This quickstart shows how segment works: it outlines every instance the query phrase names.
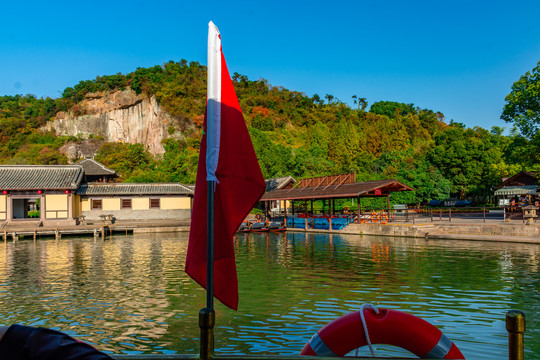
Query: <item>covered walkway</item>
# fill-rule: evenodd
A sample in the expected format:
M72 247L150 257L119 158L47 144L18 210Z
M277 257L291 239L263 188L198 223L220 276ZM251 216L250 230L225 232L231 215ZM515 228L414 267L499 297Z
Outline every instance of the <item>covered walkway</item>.
M335 199L357 199L359 205L361 198L370 197L386 197L388 211L390 206L389 198L392 193L398 191L413 191L414 189L394 179L360 182L356 182L356 177L354 173L349 174L337 175L304 179L300 181L292 188L266 192L260 200L265 203L265 209L269 208L268 204L272 201L281 201L290 202L293 220L294 222L295 208L295 204L301 203L299 213L301 218L313 217L314 219L323 217L328 218L335 216ZM358 205L357 214L351 213L335 217L334 226L342 227L346 225L347 221L342 219L354 220L355 215L360 218L362 208ZM329 202L329 209L328 214L315 215L313 211L313 202L319 200L328 200ZM325 222L323 221L314 220L312 226L317 227L319 222ZM287 218L287 206L284 206L284 217ZM308 201L311 206L311 211L308 211ZM318 225L320 226L332 226L331 222L329 225Z

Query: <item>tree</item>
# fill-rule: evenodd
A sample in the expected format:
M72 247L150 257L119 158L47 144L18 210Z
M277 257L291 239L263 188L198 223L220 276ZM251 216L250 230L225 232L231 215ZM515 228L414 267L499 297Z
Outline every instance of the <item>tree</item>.
M362 111L365 111L366 107L367 109L368 103L366 98L359 98L358 101L359 109L360 107Z
M334 98L334 96L330 94L326 94L325 97L328 101L328 104L331 104Z
M511 93L506 96L505 103L501 117L505 121L514 123L520 130L523 135L530 139L534 138L538 131L540 126L540 60L537 65L531 72L529 71L513 84Z

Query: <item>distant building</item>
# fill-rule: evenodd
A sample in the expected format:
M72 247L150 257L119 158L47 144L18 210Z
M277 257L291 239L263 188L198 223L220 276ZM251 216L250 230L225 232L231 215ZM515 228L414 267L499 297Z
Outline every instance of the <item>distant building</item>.
M77 224L80 219L91 220L101 220L106 216L129 221L161 219L159 220L188 220L191 216L193 191L188 187L178 183L156 184L110 183L119 176L116 172L91 159L86 159L74 165L0 165L0 223L8 224L21 223L48 226L69 226Z
M84 176L83 168L77 165L55 166L23 165L1 165L0 170L0 220L8 223L17 222L33 222L52 225L75 225L79 207L78 200L75 194Z
M286 177L277 178L269 179L265 180L266 184L266 193L279 190L288 189L292 189L296 181L292 176L288 176ZM264 204L269 208L264 210L276 213L280 213L284 212L286 208L290 206L289 202L286 200L274 200Z
M84 159L77 162L76 165L82 166L84 171L84 177L83 182L85 183L98 182L102 183L115 182L113 181L120 176L113 170L108 168L102 164L98 162L93 159Z
M536 172L523 171L511 177L504 179L500 184L495 187L497 189L494 193L495 196L499 197L499 205L504 206L508 205L512 206L533 204L537 204L539 200L538 193L538 189L540 188L538 180L538 175Z
M176 183L132 183L98 184L83 184L77 189L76 194L80 199L80 210L87 220L98 220L107 215L111 215L118 220L177 220L190 219L191 213L193 191L184 185Z

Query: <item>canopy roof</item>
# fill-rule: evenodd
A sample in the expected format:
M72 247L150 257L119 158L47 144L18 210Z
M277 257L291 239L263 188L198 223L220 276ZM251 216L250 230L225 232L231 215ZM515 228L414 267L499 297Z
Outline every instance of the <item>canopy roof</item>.
M414 189L394 179L383 180L360 182L346 183L335 185L321 185L313 187L308 187L287 189L277 190L265 193L260 201L287 200L309 200L316 199L337 198L366 197L385 196L396 191L413 191Z
M523 185L519 186L509 186L503 187L499 189L494 192L494 195L521 195L536 194L539 187L538 185Z

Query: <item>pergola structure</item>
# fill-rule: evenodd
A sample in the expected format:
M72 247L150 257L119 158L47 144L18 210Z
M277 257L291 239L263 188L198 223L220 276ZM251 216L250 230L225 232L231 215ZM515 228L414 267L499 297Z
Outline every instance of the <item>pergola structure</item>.
M293 205L292 210L294 215L294 201L304 201L304 209L307 209L307 202L310 201L313 212L313 201L325 199L329 199L330 203L330 214L333 214L335 209L334 202L335 199L358 199L359 204L362 197L387 197L387 207L389 210L389 197L392 192L401 191L413 191L414 189L394 179L360 182L356 182L356 177L354 173L349 174L328 176L305 179L298 182L293 188L277 190L265 193L260 200L267 204L271 201L291 201ZM359 205L358 210L359 216L361 210Z

